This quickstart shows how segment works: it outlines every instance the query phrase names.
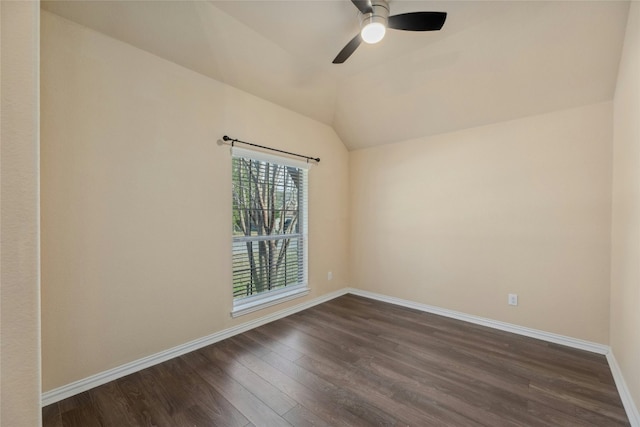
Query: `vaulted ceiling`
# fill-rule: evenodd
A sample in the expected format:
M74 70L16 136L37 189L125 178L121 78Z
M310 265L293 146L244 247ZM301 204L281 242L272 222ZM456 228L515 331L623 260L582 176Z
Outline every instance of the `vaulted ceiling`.
M349 0L172 1L43 1L42 8L198 72L332 126L349 149L357 149L523 117L613 99L629 4L616 1L422 1L391 0L391 14L428 10L448 12L447 21L441 31L420 33L389 31L383 41L376 45L362 45L345 64L335 65L330 62L359 29L358 11Z

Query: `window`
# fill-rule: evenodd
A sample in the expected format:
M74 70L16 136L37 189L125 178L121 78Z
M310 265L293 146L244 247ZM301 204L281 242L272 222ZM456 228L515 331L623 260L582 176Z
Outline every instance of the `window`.
M231 315L236 316L309 293L307 282L307 163L244 149L233 147L232 154L233 215L232 220L233 233L232 254L234 308Z

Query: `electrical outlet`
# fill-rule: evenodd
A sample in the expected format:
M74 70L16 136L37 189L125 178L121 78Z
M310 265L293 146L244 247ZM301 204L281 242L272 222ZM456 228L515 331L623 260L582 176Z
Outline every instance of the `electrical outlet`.
M508 304L510 305L517 306L518 304L518 295L516 294L508 294Z
M329 271L327 274L327 280L330 281L333 279L333 275L332 271Z

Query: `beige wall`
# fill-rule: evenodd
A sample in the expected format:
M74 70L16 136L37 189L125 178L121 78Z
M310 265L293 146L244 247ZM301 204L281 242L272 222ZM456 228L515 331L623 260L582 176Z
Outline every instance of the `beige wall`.
M39 1L0 1L0 90L1 94L0 115L0 184L0 236L0 337L1 345L0 368L0 425L20 427L40 426L40 379L39 232L38 190L39 186L38 99Z
M321 164L310 171L309 283L312 291L307 300L347 286L348 226L348 152L331 128L43 11L42 20L42 246L43 390L49 390L306 300L300 299L236 319L231 319L231 172L229 148L215 142L225 134L244 140L321 157ZM333 281L327 281L327 271L333 271Z
M611 260L611 346L637 408L640 408L640 198L640 3L633 2L630 9L623 54L620 65L619 74L614 101L613 182L612 253Z
M351 152L350 165L352 285L359 288L444 308L601 343L608 343L612 109L610 102L375 148ZM516 307L507 305L507 293L518 293L520 305Z

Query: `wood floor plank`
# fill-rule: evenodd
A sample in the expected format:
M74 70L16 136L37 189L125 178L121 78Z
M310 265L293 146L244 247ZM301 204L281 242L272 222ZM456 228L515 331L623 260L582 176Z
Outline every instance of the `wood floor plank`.
M186 400L190 402L197 402L199 407L205 410L209 415L209 424L215 425L236 426L245 426L250 422L241 412L216 390L212 387L196 372L184 361L184 356L177 358L164 363L171 367L176 378L180 383L185 385L188 391Z
M76 427L74 426L85 427L103 426L100 416L88 392L84 392L66 399L58 403L60 410L60 414L63 426Z
M271 426L289 426L291 425L273 409L252 393L257 387L252 386L250 391L232 378L226 374L199 351L182 356L184 360L206 381L219 393L224 397L248 419L252 423L257 425L261 423ZM286 410L291 409L295 404L286 406ZM274 390L273 386L267 384Z
M446 418L448 423L458 425L475 425L470 419L451 413L445 416L437 406L423 403L419 409L408 407L404 404L404 399L393 399L394 390L388 387L394 381L374 375L372 369L360 370L357 364L346 363L338 357L334 358L316 358L314 352L309 352L309 354L299 359L296 364L310 371L355 394L364 401L373 400L372 404L392 412L401 422L415 425L430 418L431 413L440 412L440 419L431 419L430 422L441 421ZM301 330L313 333L316 338L336 341L336 347L334 351L340 351L339 348L360 358L358 363L364 360L370 361L377 353L376 349L367 348L365 353L358 350L358 346L351 347L348 342L353 343L353 338L342 342L334 331L328 333L326 328L314 328L310 329L305 326L306 322L293 322L291 326ZM393 358L389 358L390 363L395 363ZM432 401L436 405L442 402ZM427 412L423 409L428 406Z
M250 340L260 344L262 348L270 350L291 361L295 361L303 355L290 347L282 343L270 339L257 329L253 329L239 336L234 337L234 339L243 340Z
M240 384L245 387L278 414L282 415L297 405L297 402L283 393L270 383L237 361L240 355L238 351L233 349L228 350L233 338L226 343L222 343L202 349L200 353L209 360L216 366L222 366L221 371Z
M98 412L103 425L117 426L130 425L140 425L137 416L130 406L129 401L122 393L119 388L116 381L105 384L90 390L88 392L94 402L94 406Z
M292 426L301 427L331 427L331 425L324 420L305 408L304 406L298 405L285 414L284 413L284 418L288 420Z
M628 421L607 362L604 356L357 296L345 295L231 338L149 368L43 408L43 425L47 427L142 426L358 426L409 425L416 426L629 426Z
M62 419L60 414L59 407L58 403L54 403L47 406L43 407L42 413L43 423L43 427L62 427Z
M304 356L295 364L317 375L327 379L337 386L353 394L363 401L373 406L380 408L393 415L397 419L399 424L406 425L420 425L426 422L431 423L438 423L446 419L449 423L457 425L479 425L466 418L450 413L445 414L438 405L437 401L425 402L419 407L407 405L407 399L396 399L393 386L394 381L375 375L372 370L350 369L326 360L320 361Z
M156 398L158 403L166 409L173 419L190 419L199 420L204 416L208 417L208 423L229 426L245 426L249 421L222 396L197 375L182 359L176 358L144 370L143 379L151 393Z
M129 403L131 412L136 416L137 421L136 425L145 427L160 426L172 426L173 422L172 418L163 406L159 405L157 401L146 387L142 378L141 374L138 372L119 379L117 381L118 386Z
M279 370L260 358L249 352L243 353L238 352L238 361L255 373L272 384L281 391L293 399L316 416L327 421L333 426L349 425L350 414L342 418L340 413L341 409L336 405L328 400L326 396L321 393L317 393ZM234 340L225 344L232 346L240 345Z
M263 357L265 361L290 377L303 384L334 407L332 408L351 425L360 426L391 426L396 424L396 420L390 415L383 410L372 405L368 402L339 387L327 380L303 368L296 364L291 363L273 352Z
M581 411L582 414L590 414L590 417L596 418L596 414L603 415L612 425L627 421L627 416L616 410L615 406L606 402L598 401L589 397L575 395L565 388L558 389L546 384L541 383L534 380L531 385L531 391L546 394L560 400L568 402L576 407L576 415L578 415L577 411Z

